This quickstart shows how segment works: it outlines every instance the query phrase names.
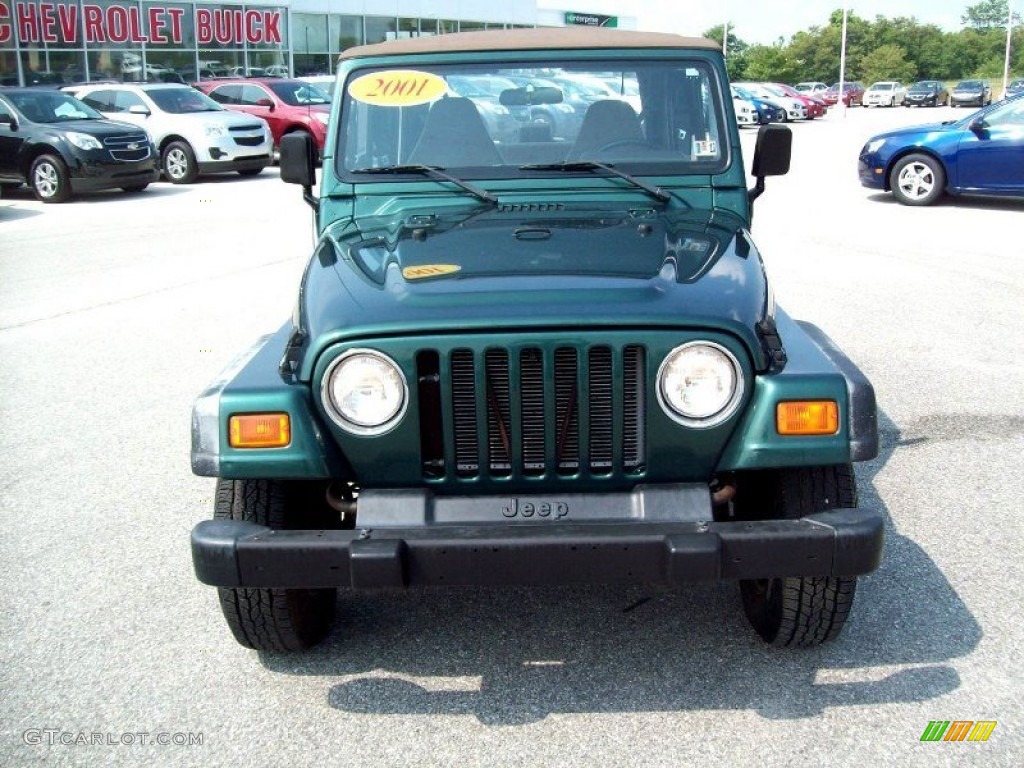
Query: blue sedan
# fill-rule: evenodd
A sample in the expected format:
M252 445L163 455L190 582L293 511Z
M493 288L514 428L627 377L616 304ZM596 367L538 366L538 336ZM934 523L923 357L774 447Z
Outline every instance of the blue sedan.
M899 202L908 205L929 205L946 193L1024 196L1024 96L1017 96L979 111L959 121L905 128L876 135L865 144L859 156L858 171L861 184L866 187L891 192Z

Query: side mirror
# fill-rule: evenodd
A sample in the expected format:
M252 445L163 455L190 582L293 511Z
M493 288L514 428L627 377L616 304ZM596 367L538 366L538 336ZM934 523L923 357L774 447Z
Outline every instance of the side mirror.
M128 112L131 114L135 114L147 116L151 114L150 110L144 105L133 105L129 107Z
M316 200L312 195L312 187L316 180L315 171L317 156L317 150L311 135L303 131L289 133L281 138L279 150L280 158L279 164L281 180L287 183L300 184L303 188L303 197L315 210L318 206Z
M984 118L977 118L970 123L969 130L976 134L984 133L988 129L988 125Z
M271 99L267 98L261 98L256 101L256 106L263 107L273 111L275 107L274 103Z
M0 124L5 124L9 125L12 130L17 129L17 124L16 120L14 116L9 114L0 114Z
M760 126L756 142L752 167L752 174L756 179L755 187L748 191L748 199L751 203L764 192L764 177L788 174L791 158L792 134L789 127L775 124Z

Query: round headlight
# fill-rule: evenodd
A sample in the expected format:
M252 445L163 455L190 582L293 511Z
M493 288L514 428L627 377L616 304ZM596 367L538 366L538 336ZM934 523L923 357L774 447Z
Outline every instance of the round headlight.
M676 421L687 426L700 427L715 426L730 417L738 406L743 390L743 376L741 367L735 357L725 347L709 342L691 342L676 348L663 361L658 374L658 399L663 409Z
M323 380L322 393L323 401L330 415L340 427L355 434L368 435L380 434L392 428L403 416L407 406L408 388L404 375L391 359L376 351L364 349L349 350L331 364Z

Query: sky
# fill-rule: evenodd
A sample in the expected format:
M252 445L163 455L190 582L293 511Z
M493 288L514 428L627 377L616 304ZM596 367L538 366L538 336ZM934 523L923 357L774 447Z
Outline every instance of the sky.
M638 30L662 31L688 35L699 35L709 28L729 20L737 37L748 43L772 44L781 36L787 41L795 33L814 25L825 26L832 11L842 8L843 0L541 0L541 5L597 14L635 16ZM948 32L961 29L960 19L966 8L979 0L847 0L850 11L863 18L872 19L878 14L887 17L914 16L919 22L935 24ZM1024 12L1024 0L1010 0L1016 12Z

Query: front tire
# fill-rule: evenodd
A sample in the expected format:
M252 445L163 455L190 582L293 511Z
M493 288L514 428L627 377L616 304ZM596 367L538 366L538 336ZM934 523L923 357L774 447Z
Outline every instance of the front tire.
M890 186L893 196L903 205L922 206L932 204L943 195L945 187L945 174L942 165L931 156L919 153L914 153L901 158L894 166L890 175Z
M304 651L315 645L327 635L333 622L337 589L218 588L220 605L226 621L236 640L243 646L260 651ZM309 520L309 512L317 510L317 503L324 505L322 489L300 483L275 480L221 480L217 483L215 519L242 520L277 529L304 527L328 527L325 520Z
M174 141L167 145L162 154L162 168L165 176L172 184L186 184L194 182L198 176L198 165L193 151L189 144L183 141Z
M251 177L256 176L262 173L264 169L262 168L256 168L252 169L242 169L237 171L238 174L243 177Z
M39 157L32 163L29 176L31 186L36 199L45 204L62 203L68 200L71 195L71 187L69 174L66 165L58 155L44 154Z
M740 581L740 592L744 611L750 623L764 641L776 647L813 647L838 637L852 609L856 586L856 577L786 577ZM795 519L828 509L855 507L857 502L852 465L842 465L779 470L767 488L774 493L775 513L778 518Z

